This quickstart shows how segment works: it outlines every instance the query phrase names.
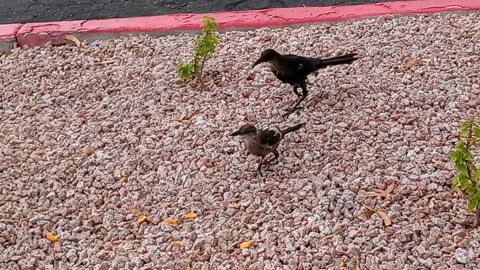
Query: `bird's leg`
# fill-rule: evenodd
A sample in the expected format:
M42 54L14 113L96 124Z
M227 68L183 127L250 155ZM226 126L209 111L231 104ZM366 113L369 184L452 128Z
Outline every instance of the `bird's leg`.
M300 85L296 84L293 86L293 90L295 94L296 94L299 99L301 96L298 90L296 89L300 87L298 86Z
M291 109L288 109L287 113L286 113L283 115L281 115L285 118L297 110L302 109L302 107L299 107L299 104L305 99L308 94L308 93L305 82L301 82L303 83L298 84L302 89L302 96L299 98Z
M271 167L272 163L272 162L277 161L273 164L278 164L278 159L280 155L279 154L277 150L275 148L274 150L272 150L273 155L274 153L274 157L265 162L267 165L267 169L268 171L272 171L270 167Z
M265 170L269 171L273 171L271 168L271 160L269 160L265 162L266 168L265 166Z
M258 163L257 172L260 176L262 176L261 169L264 162L265 156L263 156L259 164Z
M278 164L278 159L280 156L280 155L277 150L278 149L273 149L275 150L272 150L273 155L274 154L273 158L268 161L268 163ZM276 163L273 163L274 162Z
M278 151L275 149L272 151L274 155L274 157L270 162L276 161L275 162L275 164L278 164L279 162L278 160L280 155Z

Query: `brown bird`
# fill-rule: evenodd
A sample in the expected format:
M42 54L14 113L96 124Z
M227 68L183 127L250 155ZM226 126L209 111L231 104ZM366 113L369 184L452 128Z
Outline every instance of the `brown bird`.
M260 163L257 168L257 172L262 175L261 171L262 165L266 164L270 165L273 161L278 160L280 154L278 153L277 148L279 144L286 134L291 132L296 131L303 127L307 123L303 123L281 130L278 126L271 127L267 129L257 129L254 125L246 124L240 127L237 131L233 132L230 136L243 136L245 139L245 146L249 153L253 155L261 157ZM270 152L274 154L273 158L267 161L265 159Z
M328 66L350 64L356 60L357 60L355 52L339 56L329 58L307 57L290 54L281 54L272 49L265 49L261 54L260 58L254 63L253 67L261 63L268 62L273 73L281 82L292 85L294 93L297 95L298 99L293 105L293 107L287 110L283 117L287 116L299 109L300 103L305 99L308 94L306 84L306 80L308 75ZM298 88L302 89L301 95L298 90Z

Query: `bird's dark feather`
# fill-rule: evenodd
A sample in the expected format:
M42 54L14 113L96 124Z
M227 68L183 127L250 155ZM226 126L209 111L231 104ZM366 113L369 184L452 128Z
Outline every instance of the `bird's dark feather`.
M278 144L281 140L282 138L281 133L275 132L275 130L269 129L265 130L263 130L259 131L257 135L259 140L261 144L271 146Z

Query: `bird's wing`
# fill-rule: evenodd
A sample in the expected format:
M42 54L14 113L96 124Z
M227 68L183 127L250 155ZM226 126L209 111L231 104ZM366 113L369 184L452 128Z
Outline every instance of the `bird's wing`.
M258 139L262 145L269 146L274 146L278 144L281 140L282 139L282 135L281 131L277 128L268 128L270 129L262 130L257 133Z
M276 68L272 66L271 69L272 72L277 78L278 79L284 83L291 83L291 78L287 76L283 73L279 72Z
M283 55L282 60L287 64L285 65L290 71L291 72L295 72L299 74L305 74L305 76L314 71L315 71L317 63L318 60L316 58L306 57L290 54L285 54L287 55Z

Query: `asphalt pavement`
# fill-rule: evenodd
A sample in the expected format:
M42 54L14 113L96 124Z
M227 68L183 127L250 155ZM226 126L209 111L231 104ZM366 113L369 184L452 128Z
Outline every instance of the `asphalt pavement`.
M177 0L173 1L169 0L0 0L0 24L14 23L41 22L67 20L92 19L98 19L155 15L179 13L202 13L216 11L232 11L270 8L277 7L291 7L336 5L370 3L375 2L387 2L390 0L201 0L193 1Z

